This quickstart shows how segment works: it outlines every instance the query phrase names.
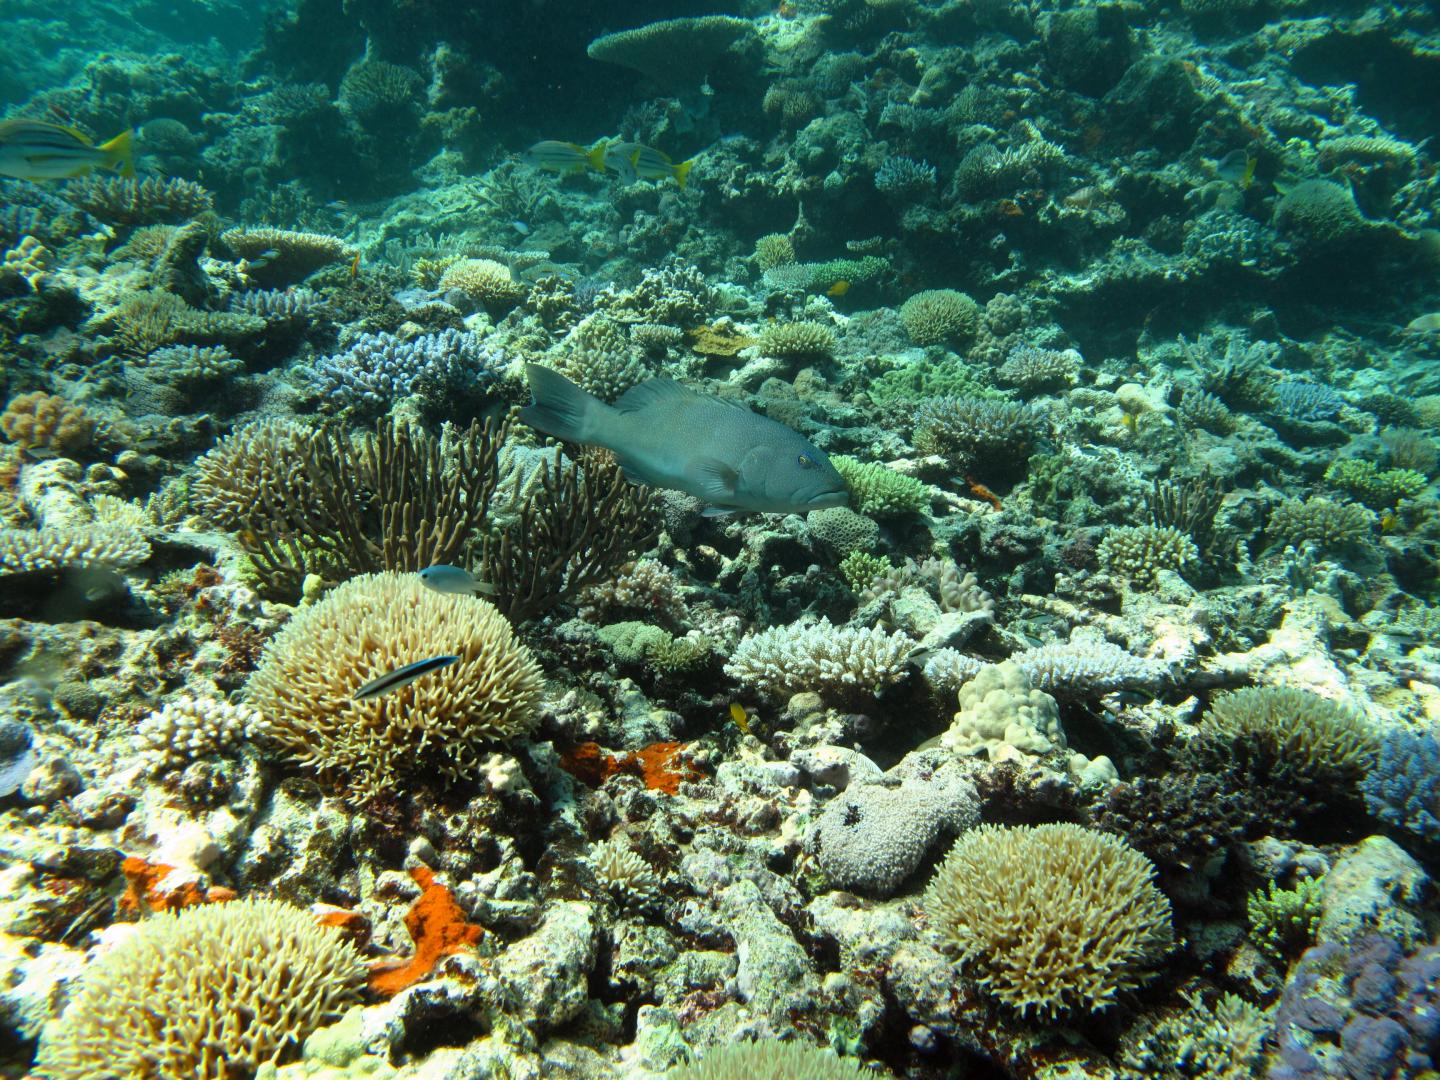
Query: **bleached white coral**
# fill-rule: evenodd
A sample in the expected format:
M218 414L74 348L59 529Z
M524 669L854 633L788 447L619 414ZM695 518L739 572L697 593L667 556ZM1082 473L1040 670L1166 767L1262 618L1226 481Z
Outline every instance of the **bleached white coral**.
M950 728L941 737L942 744L964 755L988 757L992 761L1021 760L1066 747L1057 704L1053 698L1033 686L1028 675L1012 660L998 664L987 666L962 686L958 693L959 709Z
M949 648L936 649L926 660L922 668L922 676L934 691L941 694L953 694L988 664L984 661Z
M1134 655L1109 641L1080 639L1064 643L1054 643L1032 648L1012 656L1011 660L1025 672L1036 689L1055 694L1097 696L1125 689L1157 689L1168 673L1163 665Z
M0 529L0 574L48 571L96 566L123 568L140 564L150 557L151 548L146 539L134 530L123 526L98 524L90 527L43 528L38 530L16 529Z
M899 631L887 633L877 628L835 627L826 619L809 626L792 625L773 627L746 638L739 644L725 668L728 675L763 695L778 698L806 691L822 693L862 690L874 692L903 678L914 643Z
M598 881L621 900L644 899L659 888L659 880L650 866L643 858L618 841L611 840L596 845L592 851L590 861Z
M245 705L235 705L221 698L198 698L187 695L171 701L141 720L134 734L134 746L149 770L157 774L181 768L193 760L226 754L233 751L261 719L259 712Z

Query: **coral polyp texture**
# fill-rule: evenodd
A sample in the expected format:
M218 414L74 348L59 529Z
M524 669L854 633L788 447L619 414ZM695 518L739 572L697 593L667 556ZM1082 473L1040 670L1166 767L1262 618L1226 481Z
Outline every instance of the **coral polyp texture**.
M988 996L1023 1015L1042 1018L1101 1011L1117 1005L1122 995L1141 986L1174 945L1170 904L1152 882L1153 865L1118 838L1066 823L1028 827L981 826L964 834L937 868L925 897L925 909L932 929L955 950L962 971Z
M363 796L385 790L404 779L437 775L452 780L474 774L485 747L525 736L536 726L542 683L539 666L494 605L473 596L444 594L429 589L414 575L383 573L354 578L296 614L266 647L256 670L247 682L245 703L262 717L258 729L296 763L336 779L350 792ZM366 683L411 663L453 653L459 660L384 696L358 701L353 696Z
M359 999L366 972L358 950L338 931L320 926L312 912L279 900L247 899L155 915L86 969L65 1013L43 1034L37 1060L37 1075L44 1080L75 1080L105 1076L151 1076L161 1080L219 1080L297 1055L304 1038Z
M44 1075L85 970L172 908L281 897L361 949L370 971L344 1018L251 1058L194 1036L217 1013L199 996L175 1030L209 1065L148 1055L167 1018L85 1075L660 1078L664 1076L1358 1080L1435 1072L1440 786L1440 19L1435 0L1092 2L785 0L685 4L338 0L29 0L0 7L0 1076Z

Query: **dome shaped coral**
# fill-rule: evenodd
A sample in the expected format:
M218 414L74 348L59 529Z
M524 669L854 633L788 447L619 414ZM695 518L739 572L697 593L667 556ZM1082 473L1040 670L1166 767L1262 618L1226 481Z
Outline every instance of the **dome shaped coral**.
M486 600L431 591L414 575L389 572L357 577L336 588L315 605L301 610L267 647L246 688L247 703L263 715L262 731L283 747L294 760L340 779L349 790L362 796L392 785L399 775L459 778L476 768L482 743L525 735L535 726L542 685L540 669L499 611ZM363 701L353 701L354 692L368 681L413 662L443 654L458 654L461 660L390 693Z

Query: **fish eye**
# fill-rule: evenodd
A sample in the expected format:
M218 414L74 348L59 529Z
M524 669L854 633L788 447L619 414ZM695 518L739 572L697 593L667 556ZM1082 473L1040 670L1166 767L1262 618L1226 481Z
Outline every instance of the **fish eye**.
M815 463L809 455L802 453L798 455L798 463L802 469L806 469L815 468Z

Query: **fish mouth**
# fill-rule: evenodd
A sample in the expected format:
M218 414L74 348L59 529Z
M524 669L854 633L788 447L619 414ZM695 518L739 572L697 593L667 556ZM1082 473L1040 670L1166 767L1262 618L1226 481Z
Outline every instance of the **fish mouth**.
M819 509L837 506L849 505L849 492L844 490L823 492L811 497L806 504L809 509Z

